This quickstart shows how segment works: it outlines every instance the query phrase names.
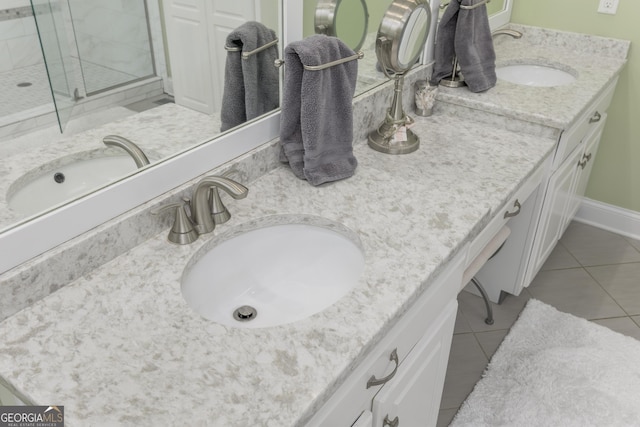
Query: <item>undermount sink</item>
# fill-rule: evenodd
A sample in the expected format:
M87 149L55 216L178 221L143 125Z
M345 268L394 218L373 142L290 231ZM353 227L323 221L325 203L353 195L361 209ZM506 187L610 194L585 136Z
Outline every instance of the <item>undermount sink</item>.
M498 78L509 82L521 85L541 87L552 87L566 85L575 81L576 77L571 73L559 68L544 65L526 64L515 64L496 67L496 73Z
M229 326L244 328L264 328L294 322L308 317L329 307L349 292L358 282L364 267L364 256L357 236L343 226L321 219L320 223L292 223L268 224L246 231L238 231L229 238L218 243L212 241L213 247L203 247L191 260L183 273L181 288L184 299L192 309L207 319Z
M69 158L55 161L39 167L37 171L31 172L20 178L10 187L7 193L7 203L10 208L24 215L32 215L78 197L129 174L138 168L130 155L122 156L106 156L90 158Z

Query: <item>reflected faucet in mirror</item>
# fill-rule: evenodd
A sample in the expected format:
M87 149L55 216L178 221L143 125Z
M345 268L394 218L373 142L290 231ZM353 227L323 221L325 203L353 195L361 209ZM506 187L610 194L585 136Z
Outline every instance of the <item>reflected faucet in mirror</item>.
M103 143L107 146L119 147L126 151L133 159L137 167L141 168L151 163L150 162L145 154L140 147L131 141L125 138L118 135L109 135L103 138Z

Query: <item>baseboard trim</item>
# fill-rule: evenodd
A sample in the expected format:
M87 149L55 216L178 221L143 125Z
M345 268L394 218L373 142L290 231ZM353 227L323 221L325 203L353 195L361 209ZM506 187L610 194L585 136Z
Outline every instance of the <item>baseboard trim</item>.
M587 198L584 198L574 220L625 236L635 239L640 240L640 212L633 211Z

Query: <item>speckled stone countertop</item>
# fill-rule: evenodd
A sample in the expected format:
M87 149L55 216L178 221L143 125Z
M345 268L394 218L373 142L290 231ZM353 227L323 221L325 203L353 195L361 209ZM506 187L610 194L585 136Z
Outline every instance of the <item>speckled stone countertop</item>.
M354 177L317 188L297 179L285 165L251 183L248 198L227 203L233 219L187 247L167 243L166 231L0 323L4 343L0 351L0 375L32 402L65 404L68 425L131 425L181 425L186 419L190 425L246 426L251 425L290 426L308 418L408 307L414 298L428 287L442 267L474 237L544 159L553 152L555 140L521 135L472 122L451 121L446 115L418 119L414 129L422 138L421 148L416 153L400 156L380 154L361 142L354 148L359 164ZM353 291L324 311L293 324L261 329L242 329L226 327L201 318L187 306L180 293L180 276L190 257L209 240L253 220L282 214L319 216L345 225L359 235L367 258L363 276Z
M516 64L528 64L554 66L578 77L575 82L567 85L551 87L533 87L516 84L498 79L496 86L483 93L473 93L465 88L448 88L440 86L436 105L444 103L454 104L458 108L455 112L460 113L459 106L471 109L469 117L477 116L480 121L490 113L494 118L508 118L515 124L514 118L522 123L537 124L547 128L566 129L572 124L613 78L617 76L625 63L630 45L629 41L545 29L521 25L509 24L508 27L522 32L523 36L519 40L506 35L497 35L494 40L496 55L496 66ZM530 128L524 130L538 134Z

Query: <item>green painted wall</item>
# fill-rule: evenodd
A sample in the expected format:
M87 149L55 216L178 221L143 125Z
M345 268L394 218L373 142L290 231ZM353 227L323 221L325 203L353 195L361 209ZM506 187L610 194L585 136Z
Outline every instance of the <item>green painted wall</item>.
M606 15L597 13L599 0L514 0L511 22L516 23L622 39L632 41L627 64L620 77L612 103L598 154L587 190L587 197L606 203L635 211L640 212L640 31L638 20L640 13L640 0L620 0L617 15Z

